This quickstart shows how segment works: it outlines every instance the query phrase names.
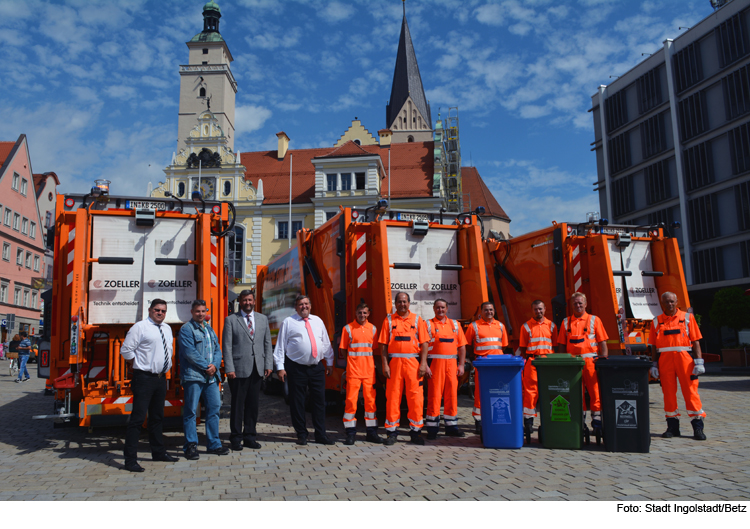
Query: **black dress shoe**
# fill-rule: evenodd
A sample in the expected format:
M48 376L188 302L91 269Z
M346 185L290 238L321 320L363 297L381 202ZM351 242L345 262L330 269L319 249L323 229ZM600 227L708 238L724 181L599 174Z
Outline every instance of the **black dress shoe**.
M209 454L218 455L220 456L229 454L230 452L229 448L228 448L224 446L220 446L220 447L213 449L208 449L207 452Z
M165 453L160 454L151 456L153 461L168 462L175 462L179 461L179 458L172 456L165 452Z
M243 444L240 442L232 442L231 445L231 450L234 451L242 451L243 449Z
M335 441L327 437L318 437L314 440L317 444L328 445L335 445Z
M305 436L298 436L296 443L298 445L303 446L307 445L307 437Z
M260 449L262 445L256 441L254 440L247 440L243 442L243 446L253 449Z
M145 469L136 462L131 462L133 463L126 463L123 467L123 469L128 471L131 472L137 473L144 472Z

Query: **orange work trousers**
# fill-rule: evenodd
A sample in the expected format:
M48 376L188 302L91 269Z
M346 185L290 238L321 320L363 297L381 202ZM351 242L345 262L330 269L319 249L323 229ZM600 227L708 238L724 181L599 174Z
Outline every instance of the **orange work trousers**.
M701 400L698 394L698 379L690 380L694 367L694 360L687 351L670 351L661 353L658 364L660 379L664 397L665 417L670 418L679 416L677 400L677 379L680 385L689 417L694 418L705 417L706 415L702 408Z
M426 412L426 427L431 428L438 428L440 415L441 399L444 403L444 419L446 427L457 426L457 418L458 408L457 399L458 383L456 359L445 359L433 358L430 362L430 368L432 372L432 377L428 383L428 400Z
M345 428L356 428L357 421L355 416L356 414L359 391L361 386L364 400L365 418L366 428L377 427L376 410L376 391L374 387L375 381L375 377L364 379L359 378L347 379L345 407L343 422Z
M545 354L530 356L526 359L522 376L522 391L523 413L524 418L532 418L537 416L536 412L536 408L538 401L538 382L537 369L532 365L532 361L536 358L546 358Z
M419 358L392 358L389 363L390 371L390 376L386 384L386 418L385 427L388 432L395 432L400 422L400 409L402 394L406 397L408 408L408 417L411 431L420 432L423 426L423 415L424 398L421 380L418 376Z
M592 416L601 416L601 405L598 378L595 368L595 363L594 358L584 358L585 364L584 363L582 374L583 384L588 392L590 399L590 408L586 404L585 395L583 399L583 406L585 411L590 409L592 412Z

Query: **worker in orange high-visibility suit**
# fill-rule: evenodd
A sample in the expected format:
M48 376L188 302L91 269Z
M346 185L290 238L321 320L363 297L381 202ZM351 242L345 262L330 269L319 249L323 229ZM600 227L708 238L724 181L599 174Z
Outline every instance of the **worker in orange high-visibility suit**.
M444 401L444 419L446 436L464 437L464 433L458 429L458 377L464 374L466 338L460 325L456 320L452 320L446 317L448 308L447 301L441 298L436 300L432 306L436 317L426 322L430 338L427 355L428 361L432 376L428 384L428 399L425 422L429 440L436 439L439 429L441 401Z
M376 392L374 386L376 378L373 354L373 345L377 331L375 326L368 321L370 311L367 304L362 303L357 306L356 313L356 320L344 326L341 337L340 348L347 358L346 377L346 399L343 420L346 436L345 445L351 445L355 443L357 421L355 417L360 387L362 388L365 409L366 439L369 442L382 444L384 440L377 435L376 400Z
M656 360L650 372L654 378L660 378L664 397L664 407L668 427L662 438L680 437L678 404L676 396L678 379L682 391L686 406L694 431L694 440L705 440L703 416L706 417L698 392L698 376L706 372L699 341L702 337L694 317L689 313L679 310L677 306L678 300L676 294L666 291L661 297L661 306L664 313L653 320L649 337L649 344L656 349ZM692 350L695 360L691 355Z
M533 359L539 357L544 358L548 354L552 354L557 343L557 335L555 323L545 318L546 305L540 300L535 300L531 306L534 317L524 323L520 331L519 352L526 359L523 371L523 405L524 427L527 438L530 437L536 415L536 408L538 400L538 384L537 371L532 363Z
M565 318L560 328L557 341L560 353L568 353L575 356L581 356L585 362L582 373L583 383L589 394L592 417L591 427L596 431L601 431L601 406L598 379L595 369L594 360L597 356L607 357L608 353L606 341L608 337L600 319L586 312L587 302L585 294L577 292L570 297L570 305L573 315ZM585 422L585 412L588 408L584 400L584 424Z
M503 347L508 347L508 339L504 324L494 319L495 311L494 303L489 302L483 302L480 309L481 318L469 325L466 334L467 343L473 346L475 358L490 355L503 355ZM475 368L474 408L472 412L475 422L476 433L481 435L482 431L481 418L481 410L479 376Z
M384 444L393 445L397 438L397 430L400 420L400 408L402 393L406 395L411 443L424 446L425 442L422 437L424 396L423 391L423 377L432 375L427 363L427 344L429 336L424 320L410 311L410 296L404 292L398 292L395 298L396 312L390 315L384 320L379 337L381 348L383 375L387 378L386 387L386 416L385 427L388 434Z

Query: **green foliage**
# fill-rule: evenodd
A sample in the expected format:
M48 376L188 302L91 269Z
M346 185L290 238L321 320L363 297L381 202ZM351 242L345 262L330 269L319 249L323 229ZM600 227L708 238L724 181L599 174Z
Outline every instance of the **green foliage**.
M750 296L745 296L744 291L738 287L730 287L721 289L715 294L713 303L709 313L710 320L712 325L718 328L725 326L737 331L750 326Z

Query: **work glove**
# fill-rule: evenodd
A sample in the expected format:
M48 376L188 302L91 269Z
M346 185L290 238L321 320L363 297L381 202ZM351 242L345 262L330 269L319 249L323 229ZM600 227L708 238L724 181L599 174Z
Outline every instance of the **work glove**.
M652 378L657 379L659 378L659 375L658 362L653 362L653 364L651 368L650 369L650 374Z
M694 360L695 364L693 371L693 376L697 376L701 375L705 373L704 360L701 358L699 358Z

